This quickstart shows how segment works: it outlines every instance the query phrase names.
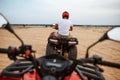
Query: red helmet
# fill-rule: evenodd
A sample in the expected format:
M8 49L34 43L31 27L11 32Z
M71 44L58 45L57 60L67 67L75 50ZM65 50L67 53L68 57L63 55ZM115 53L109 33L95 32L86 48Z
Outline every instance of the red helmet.
M62 15L63 19L64 17L68 17L69 19L69 13L66 11L64 11Z

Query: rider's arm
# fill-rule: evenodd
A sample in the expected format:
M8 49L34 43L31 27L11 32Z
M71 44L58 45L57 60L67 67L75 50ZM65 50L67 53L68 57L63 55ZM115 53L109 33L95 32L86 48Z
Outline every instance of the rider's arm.
M58 24L56 24L53 26L53 30L54 29L58 30Z
M69 32L70 31L74 30L73 29L73 26L70 26Z

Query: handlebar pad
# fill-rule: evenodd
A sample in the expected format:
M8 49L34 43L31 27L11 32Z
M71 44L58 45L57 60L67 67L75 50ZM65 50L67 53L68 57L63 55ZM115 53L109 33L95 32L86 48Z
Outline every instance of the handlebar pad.
M0 48L0 53L7 53L8 51L8 49L2 48Z

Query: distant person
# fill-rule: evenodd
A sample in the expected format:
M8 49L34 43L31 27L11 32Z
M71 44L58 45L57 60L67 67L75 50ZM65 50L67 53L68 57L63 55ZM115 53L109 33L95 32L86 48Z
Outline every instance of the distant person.
M59 31L55 33L55 37L56 36L64 38L70 38L71 37L70 32L71 31L73 30L73 25L71 21L69 19L69 13L66 11L65 10L62 14L62 19L57 22L53 27L55 29Z

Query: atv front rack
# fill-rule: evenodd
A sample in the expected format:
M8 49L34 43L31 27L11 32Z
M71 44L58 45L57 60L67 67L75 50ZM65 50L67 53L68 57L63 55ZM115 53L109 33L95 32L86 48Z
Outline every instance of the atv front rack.
M30 71L33 70L33 63L32 65L31 61L24 59L19 59L17 60L13 63L8 66L3 70L1 74L2 76L13 77L19 77L25 74L25 73Z

